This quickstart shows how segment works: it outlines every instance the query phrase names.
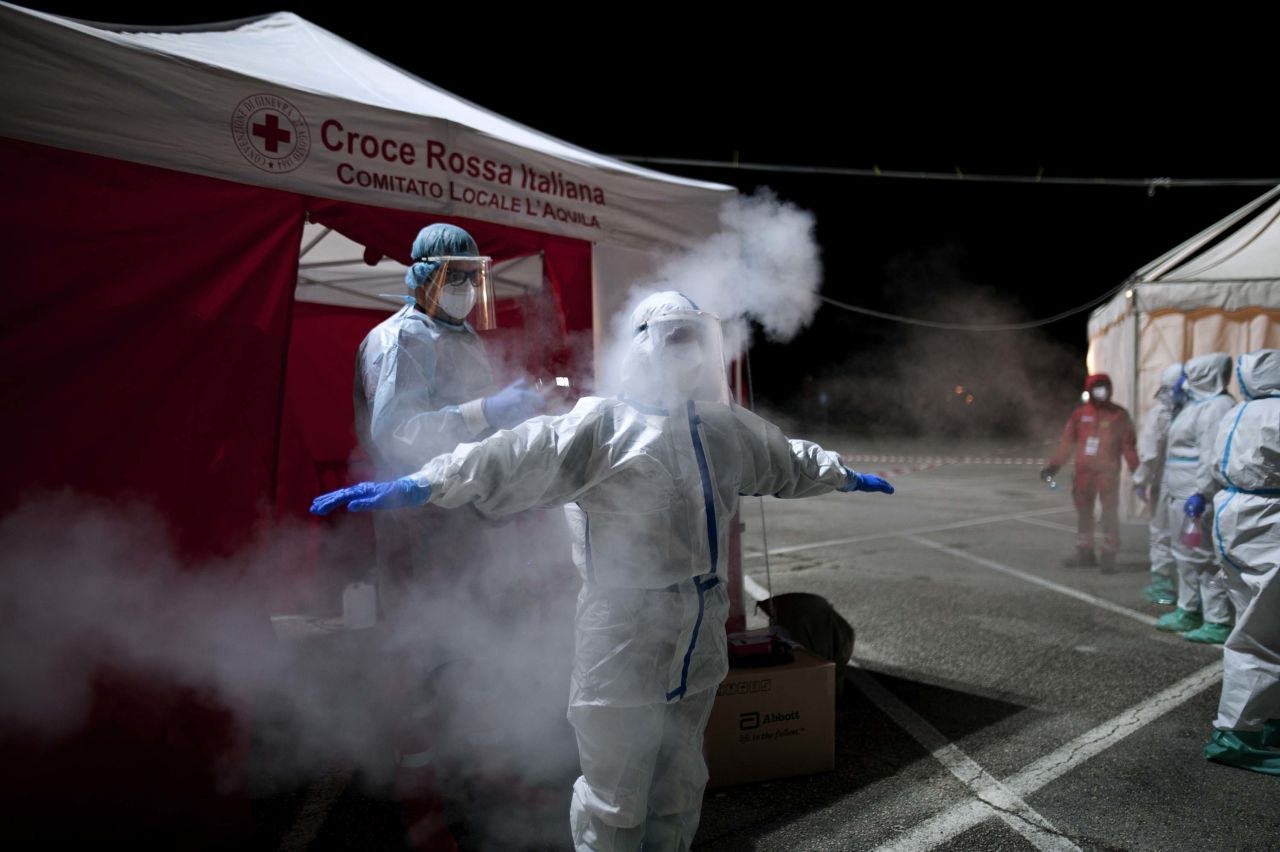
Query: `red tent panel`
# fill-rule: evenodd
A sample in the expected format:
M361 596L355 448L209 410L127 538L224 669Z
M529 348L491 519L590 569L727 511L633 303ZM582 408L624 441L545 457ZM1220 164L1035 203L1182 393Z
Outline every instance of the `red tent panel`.
M8 456L1 512L46 492L66 490L144 504L168 521L184 563L196 569L219 565L204 558L231 552L252 533L272 495L291 302L295 284L305 201L295 195L0 139L0 227L5 235L10 273L0 297L5 329L0 341L0 370ZM47 831L49 818L98 842L146 826L158 835L207 845L246 831L248 815L245 799L234 796L243 778L244 730L209 695L121 672L101 672L88 725L70 741L6 743L0 792L29 829ZM263 642L271 641L264 609Z
M132 497L156 506L170 519L183 551L192 555L230 552L252 528L272 493L289 321L303 221L303 199L295 195L0 139L0 185L10 197L0 208L0 225L10 245L23 247L6 255L10 271L0 302L7 329L0 339L0 364L10 456L1 511L42 490L67 489L115 498Z

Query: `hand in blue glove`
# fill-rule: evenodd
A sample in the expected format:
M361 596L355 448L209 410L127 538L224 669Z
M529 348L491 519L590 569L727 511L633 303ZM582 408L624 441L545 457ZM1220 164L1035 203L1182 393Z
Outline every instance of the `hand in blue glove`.
M1134 491L1135 497L1140 501L1144 503L1149 502L1149 491L1147 485L1134 485Z
M1205 510L1206 506L1206 500L1201 494L1193 494L1188 498L1184 504L1184 513L1189 517L1197 518L1201 516Z
M394 509L422 505L428 502L431 492L430 484L419 485L407 476L390 482L363 482L353 486L324 494L314 499L310 510L312 514L325 515L344 505L352 512Z
M889 482L880 477L847 469L846 485L838 490L845 492L863 491L868 492L879 492L893 495L895 489Z
M492 427L502 429L517 425L543 409L545 402L542 396L531 389L526 379L522 378L513 382L495 394L483 400L482 407L485 418Z

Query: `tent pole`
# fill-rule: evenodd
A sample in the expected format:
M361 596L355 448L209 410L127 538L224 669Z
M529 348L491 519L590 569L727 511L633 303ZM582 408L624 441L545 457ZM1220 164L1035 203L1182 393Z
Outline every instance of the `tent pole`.
M301 249L299 256L300 258L304 256L333 231L331 227L326 227L323 232L314 238L314 239Z
M1140 372L1139 364L1140 346L1139 290L1136 285L1131 288L1132 333L1133 343L1131 373L1131 411L1135 421L1138 416L1139 389L1138 384Z
M1140 327L1139 304L1139 289L1136 282L1129 288L1132 295L1130 308L1132 312L1132 336L1133 340L1132 351L1130 403L1131 418L1136 429L1140 414L1138 408L1140 396L1139 390L1140 366ZM1125 504L1130 508L1125 514L1130 517L1135 516L1140 508L1134 504L1133 488L1124 488Z

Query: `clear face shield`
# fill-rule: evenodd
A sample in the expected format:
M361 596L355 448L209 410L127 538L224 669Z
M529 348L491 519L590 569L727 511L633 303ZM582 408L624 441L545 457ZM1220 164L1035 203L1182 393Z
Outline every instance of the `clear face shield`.
M668 405L685 400L709 401L727 404L731 399L728 386L720 321L714 314L691 309L666 313L650 320L642 333L647 334L650 351L650 368L645 379L650 384L653 398L661 400Z
M437 316L448 322L461 323L469 318L476 330L487 330L497 327L492 285L492 259L486 256L434 256L426 258L428 262L440 264L423 290L423 307L433 316Z

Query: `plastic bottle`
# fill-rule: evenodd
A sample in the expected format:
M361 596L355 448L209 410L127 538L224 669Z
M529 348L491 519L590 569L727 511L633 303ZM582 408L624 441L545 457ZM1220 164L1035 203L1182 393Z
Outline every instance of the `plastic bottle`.
M1180 536L1180 540L1182 544L1190 548L1199 548L1202 543L1202 526L1200 517L1187 516L1181 528Z

